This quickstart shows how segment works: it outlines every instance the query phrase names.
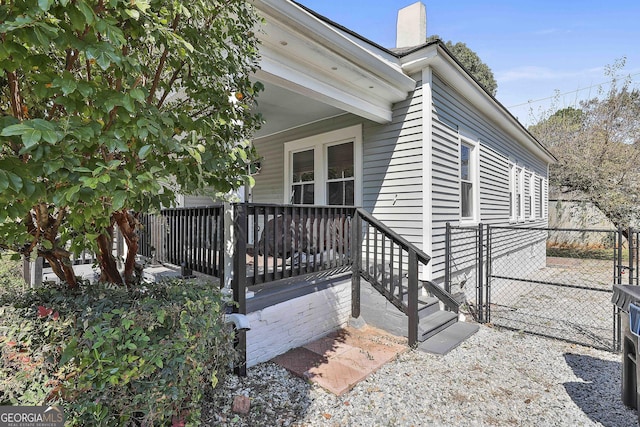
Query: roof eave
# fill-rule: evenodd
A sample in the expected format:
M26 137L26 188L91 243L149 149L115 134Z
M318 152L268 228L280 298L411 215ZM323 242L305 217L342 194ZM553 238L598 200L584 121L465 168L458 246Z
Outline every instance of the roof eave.
M420 46L403 54L400 58L403 70L408 74L415 73L430 67L438 72L439 76L458 91L474 105L480 108L482 112L497 123L512 136L548 163L558 162L555 156L545 147L492 95L471 76L462 65L446 48L442 42L438 41Z

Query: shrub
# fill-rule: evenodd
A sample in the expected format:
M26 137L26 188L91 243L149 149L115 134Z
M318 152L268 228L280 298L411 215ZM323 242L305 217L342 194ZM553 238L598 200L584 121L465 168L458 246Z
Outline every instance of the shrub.
M139 290L129 291L104 285L85 287L74 293L61 289L47 288L15 295L10 302L5 299L0 310L0 339L2 363L0 370L0 405L38 405L55 403L63 406L70 425L136 425L195 424L199 422L201 401L206 387L215 386L234 359L231 330L222 322L223 309L219 290L213 285L200 282L174 281L167 283L146 285Z
M12 252L0 249L0 295L1 295L7 292L14 292L23 289L25 285L24 281L22 277L20 255Z

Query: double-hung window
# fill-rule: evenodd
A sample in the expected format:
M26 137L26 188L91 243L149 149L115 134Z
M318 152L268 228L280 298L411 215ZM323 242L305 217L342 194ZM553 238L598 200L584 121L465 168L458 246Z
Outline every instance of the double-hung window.
M290 142L285 143L285 202L296 204L337 205L346 205L353 206L362 204L360 191L362 171L362 127L358 125Z
M474 192L472 176L472 148L469 146L463 143L460 149L460 159L461 163L460 172L461 215L462 219L473 219L474 215Z
M354 146L353 142L342 143L342 144L327 146L327 189L326 193L328 205L341 205L354 206L354 189L355 185L354 166Z
M315 173L314 166L314 149L291 153L292 169L291 192L291 203L296 204L314 204L315 184L314 177Z
M477 222L479 219L479 180L478 155L479 145L474 138L465 136L460 138L459 154L460 156L459 182L460 198L460 216L461 222Z

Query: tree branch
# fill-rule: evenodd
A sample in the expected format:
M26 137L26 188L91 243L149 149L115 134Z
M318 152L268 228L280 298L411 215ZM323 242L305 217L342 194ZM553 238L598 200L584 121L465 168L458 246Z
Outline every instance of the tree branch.
M12 112L14 117L20 121L24 121L24 114L22 101L20 89L16 71L6 71L6 74L8 82L10 96L10 100Z
M157 108L160 109L161 108L169 93L171 88L177 79L186 61L182 61L180 65L174 72L169 81L167 90L165 90L162 96L158 102L157 104Z
M159 84L161 76L163 70L168 56L169 50L168 46L165 45L164 50L161 56L154 78L151 89L150 89L148 98L146 103L151 104L154 96ZM176 29L180 20L180 16L178 13L174 18L171 27L172 31Z

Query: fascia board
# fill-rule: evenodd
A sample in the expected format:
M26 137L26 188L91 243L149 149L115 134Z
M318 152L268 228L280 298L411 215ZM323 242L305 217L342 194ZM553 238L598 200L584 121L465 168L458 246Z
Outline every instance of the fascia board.
M260 69L256 74L256 78L263 81L276 84L301 95L314 99L343 110L374 121L378 123L389 123L392 119L392 105L381 101L367 100L355 96L345 90L327 83L325 79L318 78L308 73L304 73L289 67L285 63L263 56Z
M488 94L444 51L436 45L432 45L402 58L403 68L407 74L417 72L429 66L437 72L440 77L463 96L473 105L481 111L512 137L540 158L549 163L554 163L558 160L525 130L518 120L514 117L498 102Z
M405 74L397 60L392 62L373 52L374 48L368 49L351 38L292 3L286 0L253 0L254 6L261 12L266 15L266 20L270 17L291 27L341 56L348 58L363 68L377 75L384 80L395 85L400 89L408 93L415 88L415 81Z
M337 86L342 86L346 90L351 87L351 92L362 97L378 98L386 102L393 103L401 101L407 98L408 92L393 85L367 70L359 67L348 59L337 55L333 52L302 35L293 33L274 24L270 24L268 30L273 34L277 34L276 39L283 38L292 41L285 47L281 46L279 42L271 38L263 39L260 48L261 57L282 62L302 73L306 73L320 76L328 81L332 81ZM335 71L331 71L330 65L335 67ZM416 82L412 80L414 87ZM360 82L359 86L356 82Z

